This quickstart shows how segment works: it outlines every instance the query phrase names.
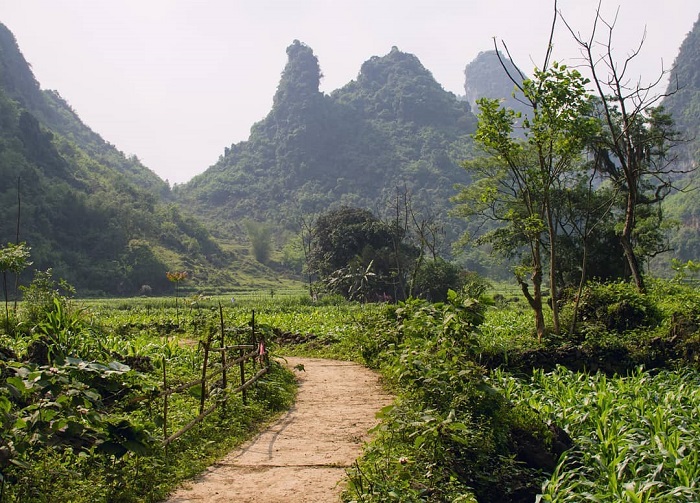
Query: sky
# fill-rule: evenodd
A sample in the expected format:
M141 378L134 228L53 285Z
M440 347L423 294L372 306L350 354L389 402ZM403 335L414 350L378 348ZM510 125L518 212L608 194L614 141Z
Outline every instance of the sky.
M226 147L248 139L250 127L268 114L286 59L286 49L296 38L313 49L322 70L321 92L329 93L356 78L363 62L374 56L385 56L394 45L404 52L415 54L445 89L459 95L464 94L464 67L482 51L493 49L493 39L506 42L517 65L526 72L541 64L552 24L554 0L279 0L0 0L0 21L11 30L42 88L57 90L88 126L127 155L136 155L147 167L172 184L182 184L215 163ZM691 30L700 10L696 0L558 0L557 6L574 30L589 35L599 1L604 18L612 20L618 12L612 45L622 59L636 49L646 32L646 39L634 70L646 83L655 80L663 69L670 69L685 35ZM561 22L554 38L554 59L573 65L580 63L579 53Z

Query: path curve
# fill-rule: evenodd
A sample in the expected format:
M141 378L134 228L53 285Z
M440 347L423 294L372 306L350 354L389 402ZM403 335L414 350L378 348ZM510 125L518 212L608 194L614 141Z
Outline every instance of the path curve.
M294 370L298 377L299 389L295 404L284 416L254 439L228 455L196 479L186 484L168 499L167 503L213 502L263 503L327 503L340 500L346 470L360 454L368 430L377 424L375 413L394 399L381 389L377 374L357 364L333 360L291 357L286 359L290 368L302 364L304 371Z

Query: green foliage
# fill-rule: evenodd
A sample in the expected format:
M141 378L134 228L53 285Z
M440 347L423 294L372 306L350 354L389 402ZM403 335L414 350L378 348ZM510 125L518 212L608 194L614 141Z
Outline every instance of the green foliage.
M356 208L343 207L320 215L314 227L311 251L311 266L330 292L340 294L354 300L382 300L388 298L400 298L405 290L407 281L406 273L419 253L414 247L403 241L403 236L400 231L380 221L370 211Z
M7 246L0 248L0 270L3 274L9 271L16 274L20 272L31 264L29 260L30 254L30 248L24 243L20 243L16 245L8 242Z
M556 422L569 432L576 447L563 455L550 479L544 484L541 501L560 502L589 500L637 502L658 501L695 501L700 495L696 482L700 476L697 451L699 447L696 433L700 426L696 412L700 401L698 387L700 376L694 371L649 373L639 370L628 376L609 379L601 374L574 373L561 368L551 373L535 372L531 379L523 380L499 373L494 380L509 400L528 403L549 420Z
M483 368L472 361L471 355L476 349L477 333L484 320L485 306L472 298L451 291L445 304L432 304L416 299L385 308L385 317L377 320L363 339L363 355L371 365L380 367L398 396L396 405L384 409L380 415L382 422L374 431L374 439L366 449L362 459L349 471L350 480L347 499L358 501L524 501L528 494L532 499L537 492L542 471L554 468L557 454L552 454L553 434L532 409L513 406L485 380Z
M435 302L443 302L447 300L448 290L460 291L466 280L464 271L460 266L448 262L442 259L437 260L427 261L420 266L417 272L413 283L412 292L415 297L423 298ZM478 294L473 297L478 298L482 295Z
M9 243L6 247L0 249L0 271L2 271L3 283L3 290L5 305L5 332L10 333L10 321L8 283L7 273L12 272L16 275L32 264L29 260L30 254L30 250L26 243L20 243L16 245Z
M257 261L263 264L267 263L269 261L272 249L272 240L273 228L266 224L261 224L247 219L244 223L251 246L252 251L254 256Z
M55 280L53 276L53 269L48 269L45 271L35 271L34 278L29 286L21 287L23 294L23 301L20 316L23 323L27 324L30 328L47 320L48 317L54 314L56 309L60 309L62 313L65 313L71 296L75 293L75 288L63 279Z
M592 332L597 329L620 333L640 328L653 328L661 322L661 314L652 297L639 293L630 283L619 282L606 284L596 283L587 284L580 299L579 317L586 330Z
M688 280L696 279L700 272L700 263L689 260L687 262L683 263L677 259L672 259L671 267L676 273L674 280L680 282Z

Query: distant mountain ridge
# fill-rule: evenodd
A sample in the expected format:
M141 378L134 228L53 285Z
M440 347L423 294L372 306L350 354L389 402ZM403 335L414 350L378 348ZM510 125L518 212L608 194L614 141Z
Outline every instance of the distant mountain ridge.
M454 184L468 182L467 175L458 163L470 155L471 135L475 129L476 119L466 103L442 88L414 55L402 52L395 47L385 56L372 58L363 64L357 78L329 95L319 92L320 66L311 48L296 40L287 48L288 58L269 115L252 127L249 140L231 146L214 166L174 191L180 203L194 209L199 216L217 221L228 227L243 219L271 222L282 227L293 227L298 215L318 213L332 207L343 205L362 207L381 213L391 206L399 189L411 191L416 205L446 215Z

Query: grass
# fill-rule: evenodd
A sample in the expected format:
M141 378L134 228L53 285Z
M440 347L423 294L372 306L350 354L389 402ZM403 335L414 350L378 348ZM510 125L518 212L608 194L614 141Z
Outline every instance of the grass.
M162 438L162 398L130 404L129 398L162 386L162 360L166 362L169 385L201 378L202 351L198 345L188 343L206 338L210 322L218 329L218 304L199 302L175 312L174 299L114 299L104 301L72 301L71 328L60 336L69 354L93 362L124 361L127 357L144 365L141 370L84 382L85 373L52 360L51 367L39 367L42 376L55 374L55 383L48 382L30 396L19 401L5 389L0 392L2 438L0 448L15 464L0 463L0 479L4 484L3 503L56 501L89 502L153 502L162 500L179 482L192 476L253 435L291 405L296 390L293 374L276 363L267 375L248 392L248 405L243 405L240 395L230 396L226 406L164 450L160 445ZM127 420L132 431L144 431L144 443L128 443L135 450L117 455L91 447L87 450L53 441L45 445L37 433L54 439L57 432L45 431L51 425L32 412L38 406L46 409L57 425L71 425L71 429L82 428L87 402L80 402L74 411L69 396L93 396L100 415L99 424L93 418L87 426L101 428ZM171 434L198 414L199 399L183 394L170 397L168 430ZM14 349L22 365L34 373L25 361L29 343L36 335L20 332L0 335L0 345ZM228 327L247 326L251 313L247 307L239 306L234 309L226 309L226 323ZM126 394L125 399L97 404L103 392L94 387L112 389L109 383L118 379L114 384ZM14 374L3 361L0 365L5 378ZM232 331L228 338L238 337Z

